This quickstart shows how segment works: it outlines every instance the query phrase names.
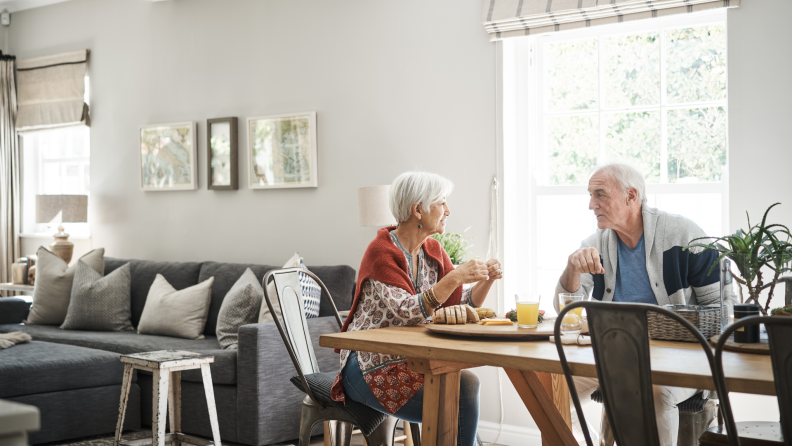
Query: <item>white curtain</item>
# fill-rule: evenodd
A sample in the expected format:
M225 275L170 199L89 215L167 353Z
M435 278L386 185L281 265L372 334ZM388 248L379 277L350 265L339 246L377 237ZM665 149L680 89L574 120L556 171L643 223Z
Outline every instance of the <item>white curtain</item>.
M18 61L17 72L19 110L16 130L23 131L60 127L79 124L88 124L88 107L84 100L85 92L85 79L89 50L81 50Z
M677 14L689 13L718 8L738 7L741 0L483 0L482 21L493 42L507 38L540 34L544 33L660 17Z
M20 221L20 155L16 130L17 110L17 96L15 76L15 56L3 56L0 52L0 254L0 282L11 282L11 265L20 255L19 237Z

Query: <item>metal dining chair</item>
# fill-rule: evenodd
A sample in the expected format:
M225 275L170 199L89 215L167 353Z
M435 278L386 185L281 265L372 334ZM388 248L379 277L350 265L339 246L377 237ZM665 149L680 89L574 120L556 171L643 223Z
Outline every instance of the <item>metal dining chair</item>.
M699 445L704 446L728 445L732 446L749 445L792 445L792 382L790 378L792 374L792 317L762 317L757 316L742 319L729 326L720 337L715 349L715 363L714 380L721 399L721 409L725 424L708 429L699 439ZM768 334L769 347L780 414L780 422L745 422L735 423L731 406L728 396L729 391L726 385L723 367L723 349L731 334L747 326L764 323Z
M555 341L560 360L587 445L593 445L561 340L561 323L565 314L575 308L582 307L586 309L597 373L604 408L617 445L660 446L653 400L647 312L653 311L677 321L696 337L708 359L710 368L714 370L714 359L712 351L703 335L689 322L675 313L655 305L628 303L581 301L565 306L558 316L554 329Z
M329 421L331 446L349 446L354 425L365 436L367 446L393 446L397 421L394 417L386 415L364 405L347 398L345 404L333 401L330 395L332 385L337 375L337 371L322 373L318 366L304 313L304 304L301 290L299 274L306 274L318 283L329 302L340 330L342 323L340 316L328 290L321 280L314 274L307 270L299 268L288 268L269 271L263 278L264 298L298 375L289 380L305 394L302 408L299 438L299 446L309 446L312 429L318 422ZM410 428L415 446L420 446L420 429L414 423ZM271 277L275 282L276 296L269 295L266 287ZM273 297L277 300L281 313L282 323L275 310L272 300Z

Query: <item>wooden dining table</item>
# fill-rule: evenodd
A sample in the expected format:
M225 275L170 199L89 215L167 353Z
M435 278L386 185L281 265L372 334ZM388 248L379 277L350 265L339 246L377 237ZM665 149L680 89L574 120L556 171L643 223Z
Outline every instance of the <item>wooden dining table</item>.
M545 340L525 341L440 335L429 331L425 326L393 327L322 335L319 342L322 347L345 349L405 356L411 371L425 374L422 427L422 445L427 446L456 446L457 437L460 375L462 370L482 366L491 366L503 368L541 432L543 445L552 446L570 446L578 444L572 433L569 393L555 344ZM698 343L654 341L649 342L653 384L711 390L715 390L707 358ZM730 391L755 394L774 395L775 390L770 356L746 353L725 352L723 358L727 385ZM564 351L574 376L597 377L591 346L566 345Z

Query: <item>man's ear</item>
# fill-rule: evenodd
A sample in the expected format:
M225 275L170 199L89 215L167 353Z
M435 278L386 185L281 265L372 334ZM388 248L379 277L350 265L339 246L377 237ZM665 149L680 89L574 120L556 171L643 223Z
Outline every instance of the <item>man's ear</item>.
M632 201L638 201L638 192L636 188L630 188L628 191L628 203Z

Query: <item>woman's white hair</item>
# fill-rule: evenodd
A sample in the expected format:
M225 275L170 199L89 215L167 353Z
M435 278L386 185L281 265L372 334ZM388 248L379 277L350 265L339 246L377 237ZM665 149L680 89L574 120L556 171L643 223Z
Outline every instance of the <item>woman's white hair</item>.
M398 223L408 221L412 213L412 206L417 203L421 205L423 212L429 212L431 205L446 198L453 191L453 182L439 175L433 173L413 171L404 173L398 176L391 185L389 201L390 210Z
M630 188L635 188L638 193L638 198L643 206L647 203L645 179L643 174L635 167L627 163L619 162L611 162L597 166L594 170L591 176L601 172L615 180L624 195L626 196Z

